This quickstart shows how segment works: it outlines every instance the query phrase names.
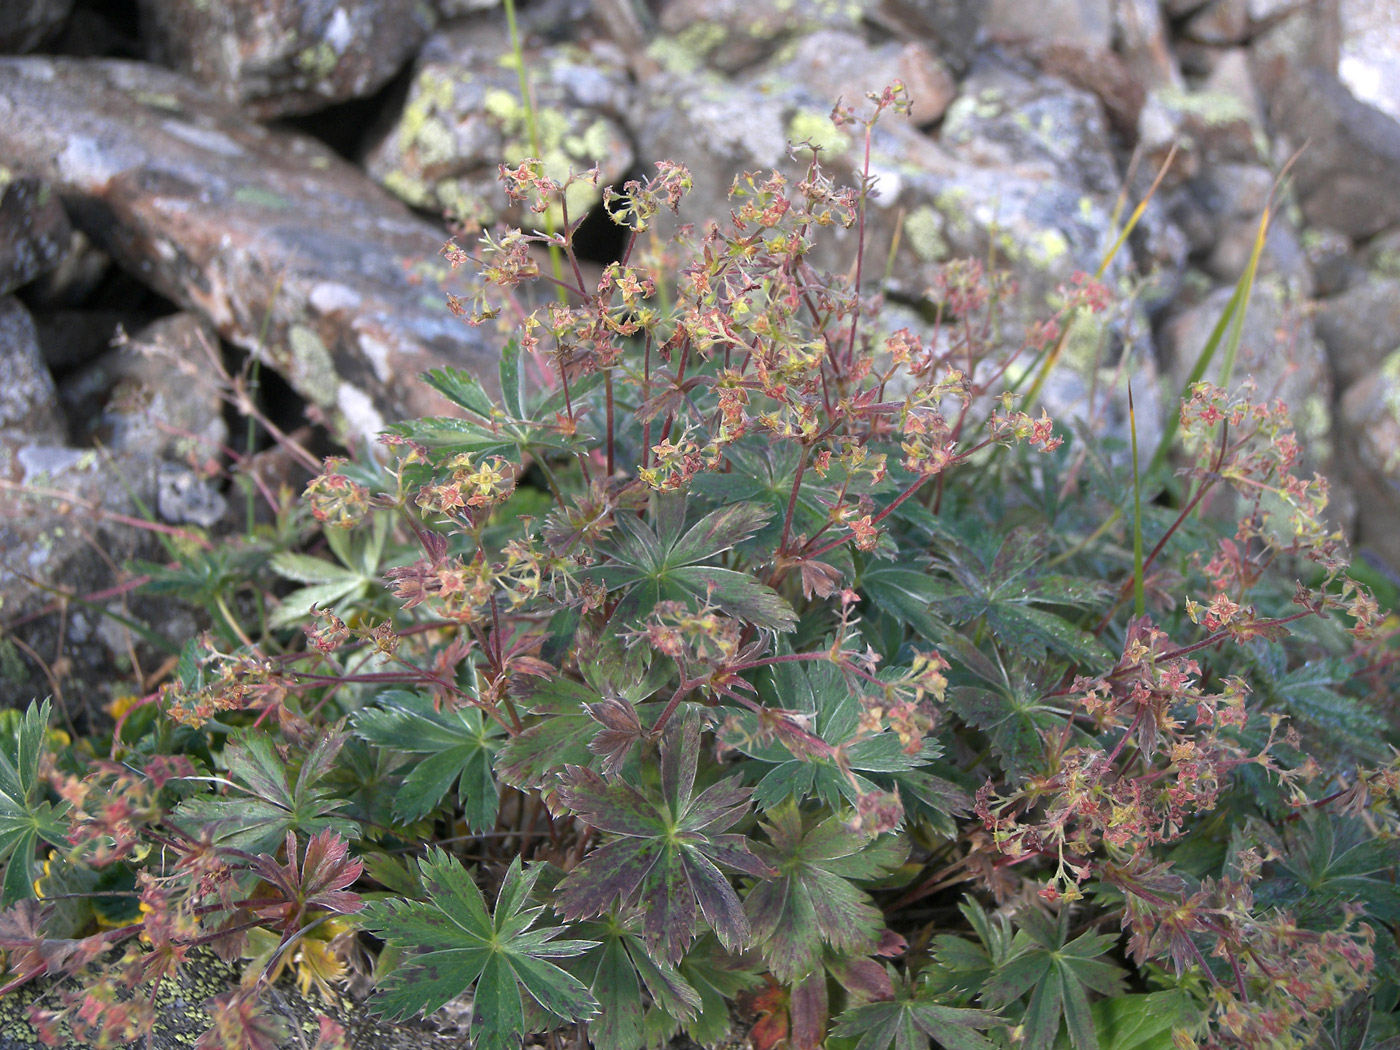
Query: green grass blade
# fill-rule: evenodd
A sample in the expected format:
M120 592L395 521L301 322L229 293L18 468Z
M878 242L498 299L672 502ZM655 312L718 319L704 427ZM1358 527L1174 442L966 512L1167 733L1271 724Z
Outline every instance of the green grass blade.
M1127 387L1131 448L1134 511L1133 520L1133 585L1135 616L1140 618L1145 615L1144 564L1142 526L1141 492L1135 410L1131 381L1129 378Z

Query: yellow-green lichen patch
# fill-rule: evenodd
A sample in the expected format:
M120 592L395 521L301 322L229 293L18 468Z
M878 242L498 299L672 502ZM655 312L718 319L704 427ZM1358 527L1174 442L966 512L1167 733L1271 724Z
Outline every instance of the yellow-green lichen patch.
M335 69L339 60L339 56L333 46L327 40L322 40L317 43L300 51L294 59L297 69L314 80L320 80L329 76Z
M787 136L793 143L808 142L822 149L833 152L844 151L849 145L849 137L842 131L833 125L829 115L801 109L790 118L787 129Z
M975 225L968 207L970 199L969 191L961 187L952 187L941 191L935 197L934 206L943 216L946 222L958 236L966 238L972 234Z
M1171 86L1160 91L1158 96L1163 105L1178 112L1196 117L1208 125L1216 126L1237 122L1254 122L1254 116L1247 103L1236 96L1225 92L1207 91L1191 91Z
M233 200L239 203L279 211L285 210L290 207L290 203L285 197L265 187L253 186L239 186L233 193Z
M1104 345L1104 326L1100 317L1087 310L1077 310L1069 323L1060 356L1061 367L1071 369L1074 373L1087 378L1098 364Z
M659 36L647 48L647 55L666 71L673 74L682 75L693 73L702 66L703 56L685 48L675 36Z
M429 206L431 194L427 186L421 179L411 176L400 170L393 170L384 175L382 181L384 188L404 202L417 207Z
M589 164L601 164L608 158L613 146L613 136L611 127L605 119L599 117L580 134L567 136L564 143L566 151L572 156Z
M1320 394L1312 393L1307 396L1298 408L1294 422L1298 430L1307 440L1307 446L1314 455L1325 456L1318 447L1320 442L1327 442L1332 428L1332 420L1329 400Z
M130 93L133 100L148 107L161 109L173 112L182 112L182 107L176 95L170 93L141 90L135 90Z
M452 80L431 70L423 70L415 82L413 93L405 106L398 125L398 132L401 148L408 148L417 138L424 125L435 112L450 110L455 96L455 87Z
M512 125L523 117L523 110L517 98L512 92L499 88L488 88L484 94L482 107L487 114L506 126Z
M675 37L676 44L703 60L724 43L727 35L725 27L716 22L695 22L679 31Z
M1386 248L1374 253L1370 268L1378 277L1400 278L1400 249L1394 248Z
M430 117L421 124L413 141L413 147L418 165L425 167L448 164L456 154L456 146L451 130L440 120Z
M950 250L943 236L943 219L931 206L923 205L910 212L904 221L903 233L915 255L922 261L932 263L947 258Z
M1023 251L1026 258L1039 267L1047 269L1068 253L1070 246L1069 241L1059 229L1047 228L1034 233L1023 246Z
M288 364L289 380L295 389L310 400L324 408L335 404L338 384L333 360L323 341L315 330L305 325L293 325L288 332L287 343L290 355Z

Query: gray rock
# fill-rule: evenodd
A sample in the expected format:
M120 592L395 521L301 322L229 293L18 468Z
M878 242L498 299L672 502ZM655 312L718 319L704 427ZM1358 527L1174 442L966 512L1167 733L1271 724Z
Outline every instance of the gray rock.
M1335 297L1319 302L1314 319L1317 334L1327 348L1333 370L1339 386L1346 390L1378 370L1400 347L1400 279L1393 278L1370 278Z
M1313 228L1305 231L1301 239L1314 279L1314 295L1324 298L1335 296L1366 279L1366 270L1353 253L1350 240L1339 232L1322 228ZM1400 278L1400 271L1394 275Z
M43 358L33 321L28 312L16 298L0 296L0 432L20 435L37 442L62 443L66 438L66 426L58 403L55 385Z
M1281 398L1288 408L1298 439L1314 469L1326 463L1330 450L1332 378L1325 350L1315 335L1302 304L1279 278L1260 278L1254 285L1230 382L1232 388L1249 376L1254 380L1258 399ZM1182 390L1234 290L1228 287L1216 289L1201 301L1182 310L1163 324L1159 339L1173 396ZM1221 382L1226 348L1223 339L1205 379Z
M1191 178L1209 166L1224 163L1257 164L1268 160L1268 143L1258 111L1251 106L1250 100L1226 91L1191 90L1169 87L1149 92L1138 122L1138 141L1151 170L1156 171L1174 145L1179 149L1166 185Z
M1342 0L1341 11L1343 33L1338 71L1340 79L1360 99L1400 121L1400 6L1370 0Z
M1307 69L1279 86L1270 96L1270 119L1295 147L1308 144L1294 165L1293 174L1303 212L1310 223L1335 229L1355 239L1364 239L1400 223L1400 122L1355 98L1333 75Z
M1338 449L1344 475L1357 494L1356 546L1379 553L1392 570L1400 568L1400 533L1394 525L1400 518L1400 353L1392 353L1374 370L1348 387L1340 400L1338 415Z
M1381 234L1370 240L1365 247L1364 257L1366 268L1377 276L1383 277L1400 278L1400 226Z
M987 35L996 40L1009 42L1068 43L1090 50L1108 51L1112 43L1114 20L1111 0L1042 0L1029 4L1021 0L989 0L982 26Z
M344 434L374 436L388 420L443 412L445 403L416 378L426 368L454 365L480 371L488 381L500 351L491 331L464 327L443 302L448 289L470 297L475 286L437 259L444 236L323 147L307 139L266 129L249 122L178 75L136 63L29 58L0 60L0 152L18 170L49 179L71 204L73 220L125 267L175 302L208 318L225 339L264 356Z
M1158 0L1114 0L1114 47L1137 82L1147 88L1181 87L1182 74L1173 54L1166 24Z
M433 36L420 54L404 109L387 133L368 152L365 165L372 176L393 193L415 206L489 223L505 210L506 201L498 179L499 166L539 156L548 174L562 183L569 173L600 167L601 181L598 190L579 182L569 191L570 219L579 218L600 199L601 187L620 180L635 162L629 138L619 122L631 103L631 87L623 54L602 44L589 50L573 45L548 46L527 52L539 150L534 149L516 70L501 60L512 52L504 20L496 14L455 25ZM539 218L517 207L508 216L515 224L539 224Z
M37 308L48 310L69 308L86 304L92 294L111 271L112 263L111 257L95 246L87 236L70 225L68 240L51 270L41 274L26 287L26 300Z
M872 6L869 0L855 0L851 3L837 3L830 0L666 0L659 9L657 38L650 44L649 53L662 69L674 73L691 73L705 65L732 74L780 54L785 43L819 29L858 30L865 11ZM946 8L950 5L936 1L928 7Z
M995 167L1027 174L1040 174L1082 185L1089 193L1106 195L1117 192L1121 180L1110 144L1105 115L1097 98L1087 91L1073 88L1058 77L1039 75L990 58L978 62L962 84L941 128L940 142L957 156L980 167Z
M314 111L333 103L372 94L404 66L431 29L434 14L423 0L339 0L335 3L307 3L300 0L268 0L255 4L219 0L195 4L184 0L140 0L143 30L155 60L186 73L259 118Z
M4 179L4 171L0 168L0 295L5 295L56 268L69 246L72 232L66 215L57 197L48 186L33 178Z
M1199 175L1171 195L1174 215L1182 215L1189 210L1200 211L1185 223L1206 237L1194 246L1204 271L1223 284L1233 285L1246 270L1257 237L1259 222L1276 183L1276 173L1263 165L1224 162L1206 166ZM1312 295L1313 279L1310 262L1286 213L1275 200L1258 272L1264 275L1279 275L1298 296Z
M1180 33L1193 42L1219 48L1235 47L1246 42L1250 29L1250 14L1247 0L1209 0L1187 18Z
M31 51L57 32L68 18L74 5L74 0L0 0L0 53L10 54Z
M1290 0L1248 0L1251 23L1251 64L1258 89L1268 98L1307 72L1335 76L1338 70L1342 35L1341 0L1311 0L1303 5Z
M816 31L802 38L766 67L761 82L765 91L780 90L785 86L801 85L805 92L818 98L841 99L844 104L858 110L866 103L867 93L877 93L897 79L905 84L911 104L909 118L915 127L928 127L943 118L958 89L948 66L927 46L920 42L869 44L855 31L830 29Z
M971 60L988 0L877 0L867 11L867 17L893 33L897 38L921 40L930 43L953 72L957 74L964 72Z
M178 314L154 323L122 342L97 361L65 378L61 392L62 403L73 423L74 440L81 446L95 445L152 465L164 458L194 465L220 459L229 434L222 412L223 402L211 356L220 353L216 334L205 322L190 314Z

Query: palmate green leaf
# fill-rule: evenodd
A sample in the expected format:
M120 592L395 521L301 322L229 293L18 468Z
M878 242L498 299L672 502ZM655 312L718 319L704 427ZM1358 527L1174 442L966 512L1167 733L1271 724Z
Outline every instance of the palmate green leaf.
M65 802L56 807L36 798L40 789L39 767L51 705L46 699L42 704L31 703L22 716L10 715L15 724L0 733L0 863L4 863L4 875L0 887L0 908L8 907L17 901L34 896L34 883L39 874L35 848L41 839L55 846L66 846L66 825L62 819L70 806Z
M594 1015L598 1005L584 984L550 960L576 956L598 945L590 940L555 940L562 927L534 927L543 906L525 906L542 869L539 865L526 872L518 855L507 871L492 915L477 885L459 861L437 848L417 863L427 900L421 902L392 899L371 902L361 913L362 925L384 938L390 948L406 954L406 960L386 977L371 1006L392 1019L432 1013L475 985L470 1036L474 1050L515 1050L526 1036L523 993L561 1021L583 1021Z
M809 730L834 750L830 757L809 750L796 754L775 737L765 738L759 735L757 718L752 711L733 711L720 735L724 743L753 759L749 775L757 781L753 799L766 813L790 797L803 799L815 797L832 809L857 804L862 793L897 788L923 803L931 820L967 810L972 800L953 784L920 768L941 756L939 744L929 740L917 754L909 755L896 734L888 731L856 738L862 711L861 702L837 666L825 660L799 663L784 663L765 668L758 678L759 697L767 707L790 711L805 721ZM840 761L833 752L840 748Z
M427 417L392 425L388 430L447 453L465 452L475 456L504 455L518 458L539 449L580 450L585 446L579 439L562 435L556 426L535 424L530 417L548 419L563 407L561 390L546 394L532 408L524 403L523 378L519 359L508 346L502 361L501 376L506 409L499 409L478 378L462 370L447 368L422 373L421 379L476 418ZM579 398L602 382L602 374L587 375L571 384L571 395Z
M668 725L661 747L661 799L652 800L627 783L608 779L585 767L569 765L560 776L559 801L593 828L618 836L595 850L559 885L556 909L569 921L596 916L617 903L639 906L644 910L643 938L651 954L674 964L694 939L700 916L728 949L747 943L751 931L741 903L720 867L759 877L768 875L768 867L750 852L743 835L722 833L747 814L750 792L731 777L695 795L693 789L700 748L699 718L692 711Z
M730 1036L734 1026L729 1006L741 992L760 986L764 980L756 970L746 967L742 960L724 951L712 935L707 934L700 938L678 966L683 979L699 994L700 1008L692 1018L679 1023L654 1009L647 1017L648 1044L655 1046L668 1041L678 1028L682 1029L696 1042L705 1047L717 1046Z
M1107 593L1102 582L1041 571L1038 567L1047 550L1048 538L1028 529L1018 529L1007 535L991 559L949 535L938 541L935 568L947 575L930 575L899 567L874 567L861 574L859 585L880 607L900 619L928 641L941 642L948 633L946 623L957 626L980 620L1003 648L1015 657L1035 661L1052 652L1089 665L1113 662L1113 653L1082 626L1038 606L1052 606L1086 609L1094 607Z
M212 825L217 843L251 853L274 852L289 829L305 836L329 829L348 839L359 839L359 825L338 813L348 802L324 782L347 736L342 732L330 731L322 734L295 771L279 753L270 735L251 730L225 746L224 755L234 787L224 797L196 796L179 805L173 816L185 828Z
M1336 924L1346 903L1362 904L1367 919L1389 924L1400 922L1400 888L1395 879L1400 867L1400 839L1375 834L1359 819L1308 808L1283 838L1257 824L1253 826L1278 855L1272 878L1257 890L1259 902L1292 910L1304 927L1326 928Z
M584 570L579 575L612 591L625 590L615 616L628 623L639 622L659 601L689 598L707 602L727 614L767 630L791 632L798 620L790 605L777 592L744 573L699 564L732 548L757 532L773 516L772 508L755 503L736 503L718 509L681 534L684 507L674 496L654 499L651 525L625 514L617 518L620 535L611 549L604 549L610 563Z
M1105 1050L1174 1050L1173 1030L1194 1025L1198 1011L1188 994L1178 988L1154 993L1122 995L1097 1001L1089 1009L1099 1046ZM1071 1045L1067 1029L1056 1042L1054 1050L1070 1050Z
M895 981L896 999L865 1004L846 1011L840 1018L831 1035L838 1037L859 1037L854 1050L928 1050L930 1038L948 1050L994 1050L994 1044L979 1033L1004 1022L1002 1017L984 1010L954 1007L939 1003L924 986L912 991L905 982Z
M497 753L494 770L501 782L523 790L537 789L545 785L554 771L571 764L584 765L592 758L587 746L600 727L587 713L584 705L599 700L599 695L585 684L561 677L542 684L529 699L531 714L536 720L522 732L504 742Z
M791 801L768 812L771 823L763 826L772 845L754 843L752 852L779 873L774 879L756 885L745 900L755 942L774 976L789 985L808 975L821 964L823 944L843 955L864 955L874 951L885 919L868 895L846 880L854 878L871 878L900 866L907 855L907 846L894 835L877 839L852 829L836 814L807 830L796 804Z
M1099 959L1117 943L1116 936L1088 933L1068 942L1070 909L1065 908L1056 919L1028 909L1021 919L1021 927L1012 942L1009 957L1000 963L991 979L982 988L982 1001L998 1010L1029 996L1022 1022L1025 1050L1051 1050L1063 1021L1074 1050L1101 1050L1090 1011L1088 992L1111 997L1121 994L1124 974L1119 966Z
M499 793L491 767L505 731L495 722L484 717L479 709L469 706L450 711L436 711L431 696L399 689L379 694L373 707L363 709L353 717L356 735L379 746L424 756L407 775L394 801L395 818L411 823L429 814L441 803L454 782L458 782L458 803L462 807L469 829L477 833L495 825Z
M692 1019L701 1003L700 994L689 985L673 965L653 959L632 927L610 916L604 921L579 923L575 932L600 944L570 961L564 966L587 984L599 1005L598 1013L588 1024L589 1041L599 1050L638 1050L647 1043L647 997L652 1003L651 1008L675 1023Z
M1251 665L1249 679L1261 709L1285 712L1303 733L1308 753L1342 754L1362 757L1374 762L1384 761L1389 752L1384 740L1389 726L1361 700L1343 694L1337 690L1354 678L1355 668L1353 661L1334 657L1309 659L1291 671L1287 669L1288 652L1283 644L1257 641L1244 648Z

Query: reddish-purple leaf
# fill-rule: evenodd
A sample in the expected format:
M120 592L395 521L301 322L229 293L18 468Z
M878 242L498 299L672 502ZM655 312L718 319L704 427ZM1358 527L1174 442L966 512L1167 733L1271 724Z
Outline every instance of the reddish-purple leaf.
M662 791L668 803L672 804L672 813L678 818L682 816L682 802L688 810L693 788L700 748L700 736L699 719L692 717L686 717L672 722L667 730L664 745L661 750Z
M817 970L792 988L789 1008L791 1023L790 1042L793 1050L817 1050L825 1041L829 1016L826 978L823 970Z
M558 888L557 909L563 917L571 921L596 915L606 910L617 900L628 902L633 899L642 880L647 877L662 855L662 845L650 841L639 843L632 839L620 839L598 848Z
M608 697L598 702L585 705L591 717L605 727L593 739L588 746L590 752L603 758L602 772L607 775L615 774L621 767L631 750L647 734L632 703L621 697Z
M663 831L665 826L655 805L629 785L617 780L609 780L587 767L569 765L559 776L561 785L557 793L562 803L584 821L597 829L627 836L651 836Z
M828 963L827 970L843 987L859 1000L868 1002L875 1001L887 1001L896 997L888 970L874 959L861 957L844 957Z
M697 934L697 911L727 947L740 948L749 938L749 923L740 900L720 870L720 866L762 878L770 873L768 867L748 850L743 835L721 834L747 813L749 792L734 780L718 783L692 799L700 738L699 717L690 711L664 734L660 756L663 801L654 803L632 787L581 767L570 766L561 774L558 798L576 815L594 827L622 837L597 848L561 882L557 890L560 912L571 920L599 914L616 903L643 908L645 915L643 931L648 951L672 963L679 961Z
M683 856L683 864L691 892L699 905L702 914L726 949L735 950L748 940L750 929L741 901L725 877L706 856L696 849Z

